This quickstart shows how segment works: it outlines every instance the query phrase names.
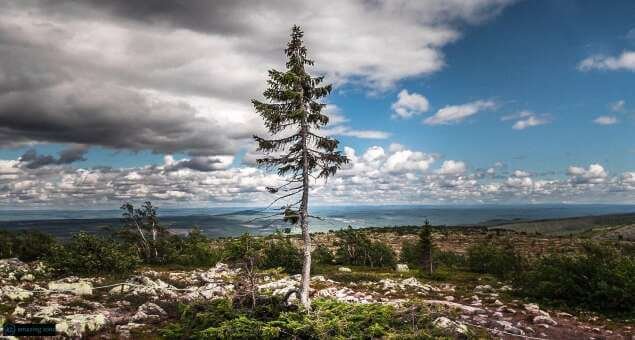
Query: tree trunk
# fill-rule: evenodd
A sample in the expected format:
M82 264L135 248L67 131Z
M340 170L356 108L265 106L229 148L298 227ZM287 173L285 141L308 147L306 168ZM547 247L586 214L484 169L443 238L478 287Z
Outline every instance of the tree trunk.
M308 206L309 184L308 153L307 139L308 129L306 122L306 118L304 118L302 122L303 156L303 171L302 175L303 185L303 189L299 215L303 241L303 264L301 286L301 292L300 296L302 305L304 306L307 311L311 309L309 296L310 284L311 254L311 240L308 223Z

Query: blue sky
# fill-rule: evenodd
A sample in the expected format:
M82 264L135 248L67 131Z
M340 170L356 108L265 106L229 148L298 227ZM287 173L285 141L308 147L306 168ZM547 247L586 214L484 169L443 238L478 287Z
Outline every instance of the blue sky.
M328 101L332 124L325 132L337 138L352 162L329 184L315 182L315 200L324 203L358 202L362 204L411 203L439 204L462 203L541 203L564 202L635 203L635 9L633 1L530 1L496 0L439 2L433 1L322 2L300 1L291 6L257 1L249 4L194 1L186 5L155 7L119 0L76 3L10 0L0 5L0 53L0 206L20 207L62 205L115 206L126 200L161 200L166 204L201 205L254 205L268 200L264 187L281 179L254 166L257 157L251 135L267 133L249 101L262 96L268 69L284 66L283 51L290 27L301 13L306 43L316 63L313 71L336 85Z
M512 166L540 172L557 170L562 176L570 164L603 163L613 171L620 172L635 168L635 141L633 137L635 110L635 74L631 71L606 71L582 72L577 67L579 62L590 55L601 54L614 55L635 47L635 36L627 37L634 27L635 7L632 2L612 2L613 6L603 6L598 2L520 2L505 10L503 14L486 24L467 28L461 40L443 49L447 66L430 76L406 80L398 88L422 94L430 101L430 109L420 117L428 116L443 106L460 104L480 99L490 99L500 103L495 110L480 113L459 124L443 126L427 126L418 122L422 119L390 120L391 104L396 98L396 91L375 97L362 94L338 93L330 99L349 115L356 127L390 131L393 136L385 145L395 141L414 148L439 152L449 159L465 159L471 166L485 168L500 160ZM552 115L552 123L519 131L511 130L511 123L500 121L501 117L524 110ZM601 126L592 121L602 115L616 115L620 124ZM377 142L347 138L344 142L364 148ZM625 102L625 112L613 112L610 105L621 100Z

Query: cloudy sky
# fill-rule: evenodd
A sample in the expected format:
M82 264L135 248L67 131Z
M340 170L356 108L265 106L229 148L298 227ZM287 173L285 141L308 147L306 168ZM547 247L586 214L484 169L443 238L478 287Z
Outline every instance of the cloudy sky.
M327 102L332 124L323 132L338 138L352 163L327 183L314 183L313 201L324 204L424 203L429 204L578 202L635 203L635 21L634 1L565 1L459 0L397 1L367 0L335 1L139 1L3 0L0 9L0 207L115 207L127 200L152 200L163 206L261 205L270 199L263 189L280 181L279 177L256 168L252 135L264 133L263 124L250 105L250 98L261 98L268 70L284 66L283 51L292 24L302 25L307 46L316 64L312 72L323 75L336 87Z

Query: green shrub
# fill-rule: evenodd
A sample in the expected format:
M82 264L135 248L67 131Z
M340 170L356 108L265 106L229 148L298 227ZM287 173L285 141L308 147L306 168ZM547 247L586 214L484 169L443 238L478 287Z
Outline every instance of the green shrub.
M465 268L467 265L467 260L465 256L451 251L447 251L435 250L433 253L433 259L434 263L438 266L444 266L448 268L452 268L457 269Z
M419 267L422 262L422 253L420 247L418 247L418 242L413 240L407 240L403 242L401 251L400 256L400 262L405 263L412 267Z
M0 231L0 258L5 258L16 257L23 261L31 261L41 259L51 254L53 248L57 245L57 241L50 235L34 230L26 230L22 231L13 232L5 231Z
M392 306L377 304L352 304L340 302L334 300L316 299L312 305L313 311L309 314L302 311L288 311L262 316L255 316L248 311L235 309L228 300L218 300L181 307L180 320L167 326L160 331L161 336L167 339L303 339L341 338L352 339L377 338L398 333L407 334L409 324L403 321Z
M539 260L515 280L515 284L525 296L541 299L553 303L560 303L574 307L582 307L600 312L621 313L635 313L635 259L622 253L617 249L607 245L588 243L583 246L582 252L577 255L552 255L544 257Z
M55 274L62 275L78 275L85 276L99 274L108 274L120 276L132 273L140 263L140 259L135 251L118 243L113 239L102 237L81 232L74 235L68 243L54 247L52 253L44 259Z
M167 264L173 264L185 266L213 266L223 258L223 249L210 246L210 240L197 228L193 228L187 236L181 237L174 235L162 238L158 245L159 252L164 256L161 262Z
M281 267L289 274L296 274L302 272L303 258L302 253L293 244L288 237L286 237L280 234L277 234L273 237L265 242L263 260L260 267L265 269Z
M337 232L340 239L336 253L336 262L345 265L352 265L376 267L390 267L394 266L396 261L394 252L391 247L380 242L370 240L366 234L353 230L349 225L348 229L342 230Z
M323 245L318 245L314 251L313 251L311 256L312 258L312 263L319 264L333 264L335 260L335 258L333 254L329 248Z
M481 243L468 248L467 259L469 269L474 272L490 274L505 278L509 278L513 276L522 269L522 258L515 251L511 245L498 246L488 243Z
M217 299L212 301L198 302L188 305L180 304L178 307L179 321L168 325L161 330L160 334L163 338L170 339L187 339L200 332L211 327L219 327L223 322L236 318L238 314L233 307L231 302L226 299Z

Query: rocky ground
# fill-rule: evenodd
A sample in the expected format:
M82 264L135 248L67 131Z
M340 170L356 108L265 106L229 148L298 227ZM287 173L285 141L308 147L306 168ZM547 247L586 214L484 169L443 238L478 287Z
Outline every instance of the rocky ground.
M0 321L55 323L61 337L78 338L137 338L141 336L152 338L156 333L156 329L174 316L176 303L200 299L208 300L232 295L236 276L241 273L221 263L207 270L173 271L144 270L129 278L115 282L102 278L86 278L68 277L60 280L48 281L43 279L44 268L38 263L23 263L16 259L0 260ZM313 297L331 298L351 303L381 303L394 305L398 308L407 308L409 302L416 300L435 311L434 326L450 330L458 335L472 328L495 338L510 339L528 337L550 339L635 339L635 332L631 325L611 322L596 316L574 315L559 311L545 309L534 303L512 299L508 293L514 288L501 282L462 284L423 281L412 276L412 272L402 265L398 271L384 272L379 280L336 280L332 278L355 274L356 268L337 268L332 274L312 276ZM299 286L299 276L288 276L273 272L260 278L258 284L260 293L282 295Z

